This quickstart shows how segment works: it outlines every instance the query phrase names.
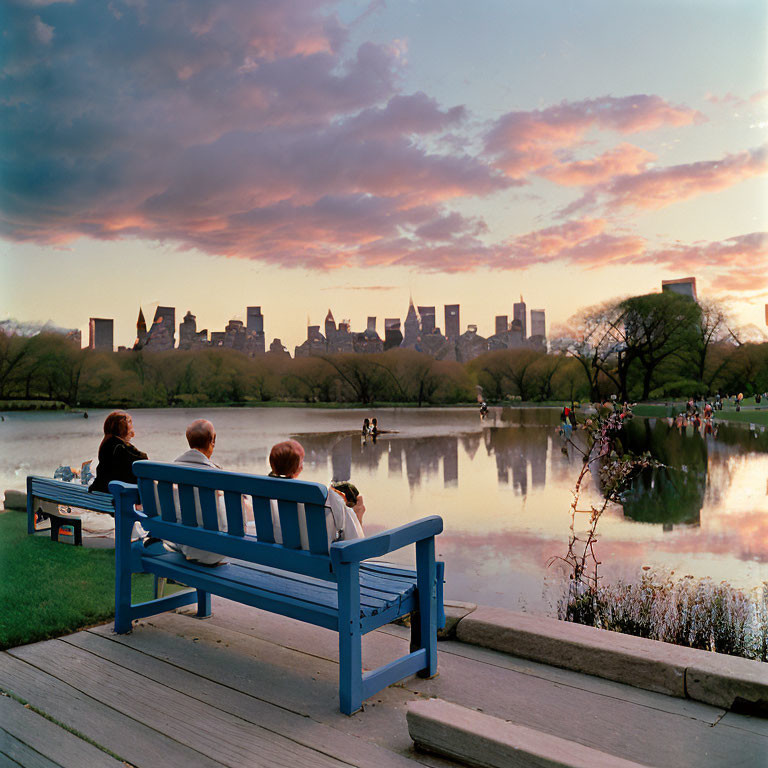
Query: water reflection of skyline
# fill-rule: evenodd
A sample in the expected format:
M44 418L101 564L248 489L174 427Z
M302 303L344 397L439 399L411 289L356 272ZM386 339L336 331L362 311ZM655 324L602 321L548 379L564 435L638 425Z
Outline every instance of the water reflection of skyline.
M482 443L485 447L487 456L495 459L498 486L509 486L521 496L526 496L529 489L529 477L532 488L544 487L547 479L547 464L550 441L549 428L535 427L491 427L484 429L482 433L413 437L393 435L379 438L375 443L370 440L363 441L358 435L340 434L296 434L305 449L305 465L319 471L326 468L330 456L332 481L353 480L356 472L377 473L385 456L388 478L401 478L404 473L411 492L420 487L425 481L439 476L442 468L443 488L456 488L459 484L459 446L471 461Z

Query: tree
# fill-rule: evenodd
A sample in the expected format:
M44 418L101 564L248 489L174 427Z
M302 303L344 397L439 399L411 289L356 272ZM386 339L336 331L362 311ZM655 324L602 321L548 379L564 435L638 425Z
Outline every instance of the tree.
M642 381L642 399L648 399L654 374L660 365L672 357L682 358L695 342L701 322L701 310L698 304L687 297L672 293L661 293L629 298L618 304L621 313L614 327L616 337L623 342L619 355L625 357L628 374L630 364L637 361L641 369ZM622 399L629 400L626 382L626 376L622 376Z

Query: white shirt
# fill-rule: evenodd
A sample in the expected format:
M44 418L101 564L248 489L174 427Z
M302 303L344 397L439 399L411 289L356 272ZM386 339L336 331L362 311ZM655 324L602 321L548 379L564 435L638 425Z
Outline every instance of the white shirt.
M357 539L365 537L362 526L353 510L345 504L344 497L332 488L329 488L325 507L326 521L326 527L329 545L334 542ZM297 506L301 548L305 550L309 550L306 516L304 505L300 503ZM282 539L278 507L276 500L270 500L274 538L276 543L282 544Z

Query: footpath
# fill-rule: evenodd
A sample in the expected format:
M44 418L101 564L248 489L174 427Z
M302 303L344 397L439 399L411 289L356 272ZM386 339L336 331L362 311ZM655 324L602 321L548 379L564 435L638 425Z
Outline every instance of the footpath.
M107 625L0 653L0 766L43 768L128 765L150 768L280 766L294 768L406 768L413 765L550 766L655 766L659 768L758 768L768 765L768 720L764 716L768 665L735 659L723 666L719 655L668 646L648 652L630 638L495 609L458 605L451 611L457 639L440 641L440 674L430 681L414 677L383 691L351 718L339 714L337 699L337 634L216 598L213 617L202 621L183 613L168 613L140 623L130 635L116 636ZM375 667L402 654L408 643L409 629L392 624L364 637L363 666Z

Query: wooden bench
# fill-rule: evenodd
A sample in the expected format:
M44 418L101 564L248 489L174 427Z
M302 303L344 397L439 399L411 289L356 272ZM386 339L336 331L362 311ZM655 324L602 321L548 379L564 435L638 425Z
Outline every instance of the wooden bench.
M87 486L38 476L27 476L27 500L28 534L35 533L35 512L36 500L48 501L62 505L106 513L114 516L114 499L112 494L99 492L89 493ZM60 515L50 511L45 512L51 519L51 539L57 542L61 525L72 525L74 529L74 545L82 545L82 533L80 518Z
M366 538L328 545L325 508L327 487L314 483L138 460L133 466L138 485L110 482L116 510L116 634L131 631L132 621L196 602L198 617L210 616L210 594L334 630L339 634L340 709L347 715L359 710L364 700L389 685L415 673L427 678L437 673L437 629L444 621L442 594L443 564L435 560L435 536L443 530L442 518L434 515ZM362 674L361 636L408 613L413 614L411 652L376 670ZM158 544L131 543L130 534L137 520L152 537L213 552L238 561L215 567L196 564ZM131 574L141 572L172 579L195 589L134 605L131 601ZM366 562L411 544L416 546L416 571ZM252 497L256 536L246 533L243 520L242 495ZM276 543L269 500L277 500L282 544ZM218 529L217 495L223 493L228 532ZM302 548L299 503L304 505L308 550ZM133 508L138 502L144 507L140 513ZM198 526L197 503L203 524Z

